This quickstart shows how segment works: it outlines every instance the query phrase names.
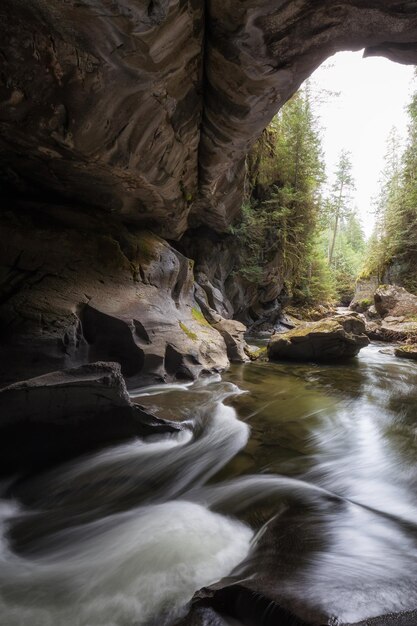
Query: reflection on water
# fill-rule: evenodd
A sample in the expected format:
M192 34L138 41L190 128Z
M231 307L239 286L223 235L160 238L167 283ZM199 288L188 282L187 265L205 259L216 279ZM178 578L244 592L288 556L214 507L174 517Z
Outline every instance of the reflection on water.
M67 464L55 471L3 486L0 502L0 615L8 625L59 626L133 626L168 625L183 612L194 591L232 572L254 592L263 594L292 609L305 619L325 623L333 618L345 623L417 606L417 466L417 364L398 360L390 351L374 345L363 350L358 358L345 365L327 366L259 363L235 366L222 378L205 379L194 384L137 390L137 401L165 416L185 420L184 431L171 436L119 446Z

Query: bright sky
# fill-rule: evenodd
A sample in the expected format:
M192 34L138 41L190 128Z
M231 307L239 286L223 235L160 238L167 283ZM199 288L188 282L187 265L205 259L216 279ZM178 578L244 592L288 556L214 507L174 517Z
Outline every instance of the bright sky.
M338 98L331 97L317 108L323 130L323 145L328 176L331 180L341 150L346 149L352 152L353 173L356 183L356 191L352 202L357 206L367 237L371 233L373 226L373 217L371 213L372 197L377 196L379 175L383 167L386 141L391 128L395 126L402 137L406 138L407 118L405 108L409 101L409 97L413 89L414 66L400 65L378 57L362 58L362 52L341 52L329 59L313 75L313 94L322 88L341 93Z

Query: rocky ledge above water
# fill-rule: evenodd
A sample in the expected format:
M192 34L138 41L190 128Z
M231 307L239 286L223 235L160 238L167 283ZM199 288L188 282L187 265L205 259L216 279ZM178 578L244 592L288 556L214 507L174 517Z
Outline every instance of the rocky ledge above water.
M131 402L119 364L98 362L67 370L54 372L11 385L0 390L0 475L23 471L33 471L116 442L152 434L172 432L179 429L179 425L158 418Z

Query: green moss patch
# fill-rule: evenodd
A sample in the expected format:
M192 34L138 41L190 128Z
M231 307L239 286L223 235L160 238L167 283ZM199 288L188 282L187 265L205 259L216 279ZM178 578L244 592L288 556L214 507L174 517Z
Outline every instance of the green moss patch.
M210 326L210 325L200 310L193 306L192 311L192 315L195 320L200 324L206 326Z
M196 341L198 338L197 334L190 330L184 323L180 322L179 321L179 325L182 331L186 334L188 338L194 341Z
M282 337L286 339L290 339L294 337L301 337L310 335L312 333L319 333L334 332L340 329L341 325L337 322L332 320L322 320L322 321L304 325L302 325L294 329L284 333L282 333Z

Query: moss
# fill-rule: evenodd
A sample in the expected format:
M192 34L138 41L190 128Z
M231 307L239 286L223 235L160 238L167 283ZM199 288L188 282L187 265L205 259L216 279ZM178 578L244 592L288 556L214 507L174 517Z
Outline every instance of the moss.
M201 311L195 307L193 307L192 310L192 315L195 320L200 324L206 326L210 326L210 325L205 318Z
M184 200L189 204L193 201L193 194L189 191L186 188L183 181L181 180L180 179L179 187Z
M190 339L194 341L195 341L198 339L197 334L190 330L184 323L180 322L179 321L179 325L181 329L188 337Z
M159 239L150 233L144 232L139 235L138 240L138 256L141 262L148 264L152 261L160 259L159 258L158 248L160 244Z
M405 345L401 346L400 350L407 352L417 352L417 346L413 344L409 345Z
M251 361L259 360L267 356L267 350L266 346L263 346L256 349L252 349L249 347L245 348L245 352L248 357L249 357Z
M395 348L395 356L415 360L417 361L417 344L413 343L415 344L408 344Z
M286 339L290 339L294 337L301 337L309 335L310 333L329 332L333 332L338 330L342 327L339 323L333 320L324 320L317 322L300 326L287 332L282 333L282 337ZM276 337L279 338L280 334Z
M371 299L367 298L360 300L359 305L360 305L362 309L366 309L370 307L373 303Z

